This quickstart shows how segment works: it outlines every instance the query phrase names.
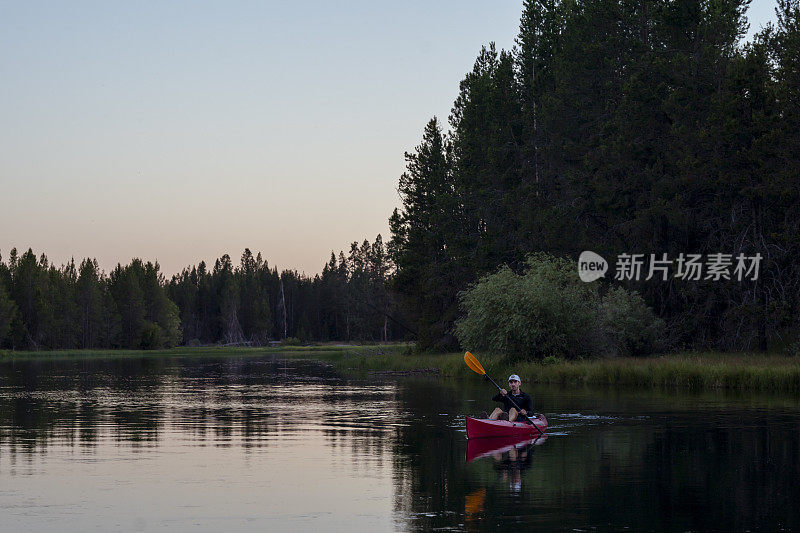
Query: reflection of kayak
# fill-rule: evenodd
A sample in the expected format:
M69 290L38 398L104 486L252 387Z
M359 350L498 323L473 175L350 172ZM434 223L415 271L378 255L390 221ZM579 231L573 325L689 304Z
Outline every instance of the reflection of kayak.
M538 438L522 437L495 437L475 439L470 439L467 444L466 462L495 454L501 454L509 451L514 448L522 448L531 445L536 445L541 444L546 440L547 435Z
M547 421L544 415L540 413L537 417L532 419L536 427L526 422L512 422L500 420L478 419L466 417L466 427L467 437L470 439L490 437L536 437L545 432L547 427ZM538 427L540 431L535 428Z

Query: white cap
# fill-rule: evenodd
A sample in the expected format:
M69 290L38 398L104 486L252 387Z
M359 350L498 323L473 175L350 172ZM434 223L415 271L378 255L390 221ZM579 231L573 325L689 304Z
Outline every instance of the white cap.
M518 375L514 374L513 374L509 376L508 381L520 381L521 383L521 380Z

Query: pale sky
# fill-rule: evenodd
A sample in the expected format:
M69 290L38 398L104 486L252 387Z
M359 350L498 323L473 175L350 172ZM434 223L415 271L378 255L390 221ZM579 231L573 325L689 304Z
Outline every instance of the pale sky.
M481 46L491 41L508 50L513 44L523 4L517 1L303 2L104 2L0 1L0 252L5 260L11 247L44 253L58 265L73 257L96 257L106 271L135 257L159 261L166 275L228 252L236 263L245 246L260 253L273 265L316 274L334 251L348 248L351 241L373 240L379 232L388 241L388 218L399 201L395 187L404 167L403 153L418 145L425 122L435 114L445 122L463 76L469 71ZM774 0L754 0L750 13L753 31L773 17Z

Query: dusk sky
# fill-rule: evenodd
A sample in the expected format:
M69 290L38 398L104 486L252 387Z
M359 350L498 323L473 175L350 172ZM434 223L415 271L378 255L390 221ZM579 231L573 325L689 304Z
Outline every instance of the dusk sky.
M95 256L106 271L135 257L159 261L166 275L229 252L236 264L244 247L260 253L273 265L316 274L334 251L380 234L388 241L388 217L398 204L397 181L404 168L403 152L419 143L425 122L435 114L445 121L461 80L470 69L481 46L495 40L499 48L510 48L517 33L522 2L317 2L268 4L260 2L0 2L0 198L0 253L5 261L12 246L46 253L54 263ZM750 10L751 32L774 18L774 0L755 0Z

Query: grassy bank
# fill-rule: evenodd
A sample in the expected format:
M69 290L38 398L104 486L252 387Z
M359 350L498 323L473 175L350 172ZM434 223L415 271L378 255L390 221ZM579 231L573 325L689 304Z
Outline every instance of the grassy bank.
M498 380L503 380L511 372L517 373L527 382L573 385L598 385L646 388L679 388L697 390L725 389L800 392L800 357L744 353L726 354L705 352L677 354L647 358L626 358L568 361L510 363L501 357L477 354L486 371ZM423 372L450 377L475 376L463 363L463 352L440 354L409 354L407 346L402 344L361 346L328 344L315 346L283 346L263 348L202 347L151 351L127 350L68 350L41 352L0 352L0 360L44 358L123 357L214 357L276 355L320 360L331 364L342 372L365 374L369 372Z
M494 356L478 356L489 374L501 380L511 372L518 373L525 382L549 383L573 385L607 385L649 388L682 388L698 390L722 388L744 390L771 390L787 392L800 392L800 358L773 355L753 354L687 353L648 358L625 358L586 360L573 362L560 361L549 364L529 362L512 364ZM444 376L466 376L472 374L463 361L463 353L419 355L388 354L383 356L357 355L344 353L324 358L339 368L360 371L409 371L419 369L434 369Z
M67 358L112 358L135 357L217 357L240 356L279 355L335 361L351 356L373 356L394 355L406 350L407 346L402 344L359 346L336 344L323 344L310 346L298 346L294 345L267 347L221 347L217 346L197 347L180 347L158 350L130 350L88 349L34 351L22 351L0 350L0 361L12 360Z

